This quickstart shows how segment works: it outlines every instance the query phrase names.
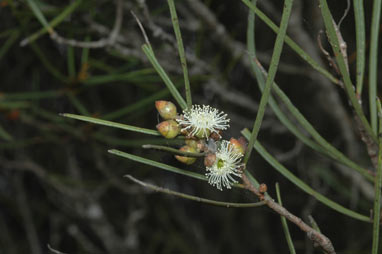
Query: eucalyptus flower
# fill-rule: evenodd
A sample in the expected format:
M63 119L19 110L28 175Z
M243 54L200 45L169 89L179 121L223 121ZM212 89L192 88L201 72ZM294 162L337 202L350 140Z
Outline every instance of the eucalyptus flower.
M241 159L243 156L243 154L237 152L234 147L229 141L223 140L215 155L216 155L216 159L212 165L206 167L207 172L206 175L208 179L208 183L220 190L222 190L222 187L226 187L227 189L231 189L231 186L238 181L233 178L233 176L241 177L242 171L239 169L241 165Z
M184 126L181 131L188 131L190 136L195 136L199 138L207 138L213 133L217 133L220 137L219 131L226 130L229 126L229 119L226 119L227 115L223 112L219 112L218 110L207 105L192 105L191 109L187 109L183 111L183 117L176 120L182 126Z

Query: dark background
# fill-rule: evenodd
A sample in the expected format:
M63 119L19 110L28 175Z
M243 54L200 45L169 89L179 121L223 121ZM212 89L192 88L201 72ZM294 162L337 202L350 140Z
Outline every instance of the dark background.
M173 144L158 138L62 118L57 113L70 113L93 116L131 125L153 129L160 120L154 106L155 99L172 100L163 83L142 52L143 37L130 11L134 11L144 26L159 61L182 91L183 79L169 13L167 1L123 1L123 24L116 41L110 45L90 50L87 61L82 61L84 49L60 44L46 34L22 47L19 43L42 27L25 1L1 0L0 7L0 125L9 135L2 136L0 146L0 253L49 253L48 244L57 250L69 253L289 253L278 215L266 208L221 208L148 191L122 177L127 174L157 185L194 195L228 202L257 202L251 193L238 189L219 191L206 183L133 162L107 153L108 149L115 148L161 162L203 173L202 160L191 166L183 166L167 153L141 149L142 144ZM176 2L188 62L194 104L209 104L226 112L231 120L231 128L223 134L226 139L240 136L240 131L253 125L260 96L258 87L250 69L250 57L245 45L248 8L239 1L216 1L185 0ZM276 78L276 82L320 133L353 160L368 168L372 166L357 131L343 90L315 71L285 44ZM259 139L280 162L316 190L339 203L363 214L370 214L373 186L355 173L306 147L285 128L268 107L265 115ZM248 168L259 181L267 184L271 196L276 197L274 184L279 181L284 206L305 221L311 213L324 233L331 239L338 253L368 253L371 246L372 226L337 213L303 192L278 173L254 151ZM80 41L107 38L114 24L116 4L112 1L97 1L83 0L74 12L54 29L62 37ZM287 35L336 76L318 46L317 37L323 25L317 1L295 0ZM263 22L256 19L256 44L259 59L267 68L272 54L275 35ZM348 45L350 71L355 81L355 42L354 17L352 7L341 25L341 32ZM289 225L297 253L320 253L295 225ZM57 16L70 4L65 1L41 1L38 5L49 22ZM258 6L275 22L279 23L282 11L282 1L259 0ZM347 1L328 1L337 23L346 9ZM370 25L371 1L365 1L366 23ZM75 74L69 71L68 62L75 64ZM367 102L367 82L366 78L363 101ZM322 44L329 51L328 41L322 36Z

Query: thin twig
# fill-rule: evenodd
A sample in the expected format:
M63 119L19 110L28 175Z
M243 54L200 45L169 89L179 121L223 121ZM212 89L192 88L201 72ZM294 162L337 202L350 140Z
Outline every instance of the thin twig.
M267 206L280 215L284 217L299 227L302 231L306 232L309 239L316 243L324 249L327 253L332 254L336 253L332 244L329 238L322 234L318 232L304 222L303 223L302 219L294 215L282 206L277 203L271 198L263 193L253 185L251 183L247 177L246 174L242 174L242 179L244 183L244 187L259 197L260 200L264 201Z
M130 175L126 175L124 176L128 178L132 181L146 188L159 192L164 193L183 198L212 205L225 207L228 208L240 208L259 207L265 205L265 202L263 201L258 202L254 203L236 203L217 201L198 197L170 190L166 188L159 187L139 180Z
M119 33L121 29L123 17L123 0L115 0L117 1L116 8L116 16L114 25L113 29L108 37L95 41L87 42L89 41L79 41L72 39L68 39L61 36L56 32L52 31L50 34L51 39L55 41L60 44L63 44L75 47L88 48L102 48L104 47L113 45L116 41Z
M144 28L142 24L138 18L132 10L131 13L136 20L137 23L144 37L146 44L151 48L152 48L148 38L147 33L146 33Z
M49 243L48 245L47 243L47 249L48 247L49 251L55 254L66 254L68 253L61 252L57 250L52 248Z

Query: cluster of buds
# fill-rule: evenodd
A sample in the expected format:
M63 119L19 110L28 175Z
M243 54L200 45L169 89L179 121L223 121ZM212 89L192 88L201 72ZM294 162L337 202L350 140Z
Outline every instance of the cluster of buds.
M155 105L160 115L164 120L156 126L161 135L168 139L171 139L176 137L180 132L180 128L177 122L174 120L177 116L177 111L176 107L172 102L166 101L156 101Z
M232 176L241 177L242 159L246 148L245 141L232 138L229 141L225 140L221 140L221 133L229 127L229 120L224 112L220 112L216 109L205 105L192 105L192 107L183 111L181 115L178 115L176 107L172 102L166 101L156 101L155 105L160 115L164 120L156 126L161 135L168 139L174 138L180 134L186 136L186 144L178 150L188 153L205 153L204 164L206 167L206 176L210 184L220 190L224 187L230 189L233 184L238 182ZM174 157L179 161L185 164L190 165L196 161L196 157L177 155Z

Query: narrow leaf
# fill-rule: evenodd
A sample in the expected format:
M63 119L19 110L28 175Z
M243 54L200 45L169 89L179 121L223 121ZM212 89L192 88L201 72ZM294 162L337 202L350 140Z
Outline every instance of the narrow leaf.
M277 70L283 46L287 28L293 2L293 0L286 0L284 3L284 7L279 31L277 35L275 44L270 65L269 69L269 73L267 77L265 87L261 98L259 107L257 115L255 120L254 125L251 136L246 153L243 160L245 164L247 163L252 151L254 143L257 138L265 111L266 106L270 97L271 89Z
M382 109L380 100L378 100L377 107L378 105L379 125L379 144L378 161L377 174L375 180L375 196L373 214L374 216L373 231L372 254L378 254L379 241L380 229L380 225L381 217L380 219L381 202L381 198L382 176Z
M184 76L185 89L187 105L188 108L191 108L192 102L191 94L190 83L188 75L188 70L187 65L184 48L180 29L179 24L179 22L175 7L174 0L168 0L168 4L170 9L171 19L176 37L181 64Z
M186 109L187 108L187 104L184 100L175 86L162 67L157 60L153 52L150 48L150 47L145 44L142 47L142 49L151 63L162 79L174 98L181 107L182 109Z
M131 131L137 132L150 135L159 136L161 135L158 131L127 125L104 120L91 117L78 115L67 113L62 113L61 116L74 119L92 123L107 126L126 130Z
M197 173L181 169L162 163L158 162L138 156L134 155L114 149L108 150L108 152L112 154L113 154L141 163L169 171L175 173L183 175L197 179L206 181L208 179L204 175Z

